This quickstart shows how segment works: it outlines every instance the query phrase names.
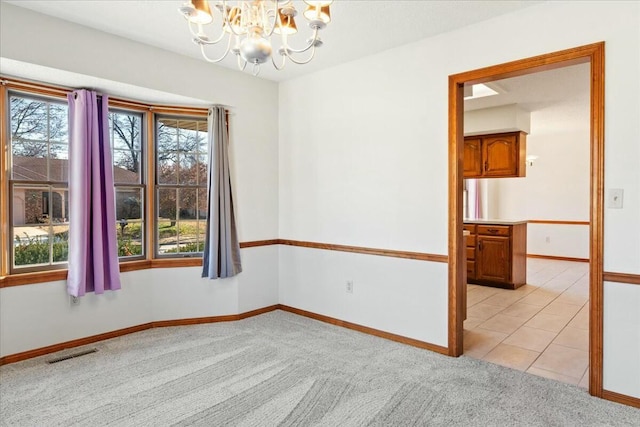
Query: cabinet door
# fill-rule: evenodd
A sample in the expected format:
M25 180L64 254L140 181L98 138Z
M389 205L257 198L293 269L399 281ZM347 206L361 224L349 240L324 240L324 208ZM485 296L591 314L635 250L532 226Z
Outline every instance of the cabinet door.
M510 253L510 238L499 236L487 236L477 235L478 245L476 255L476 279L510 283L511 258Z
M486 137L483 141L482 155L484 160L483 171L484 176L517 176L517 158L518 154L517 139L516 135L504 135L506 136Z
M481 143L481 138L465 138L464 143L463 172L463 177L480 177L482 174L482 163L481 158L482 154Z

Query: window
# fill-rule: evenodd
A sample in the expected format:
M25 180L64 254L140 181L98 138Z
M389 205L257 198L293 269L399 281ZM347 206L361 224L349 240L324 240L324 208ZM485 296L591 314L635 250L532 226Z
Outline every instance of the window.
M116 219L114 226L118 242L118 254L121 262L201 256L204 247L207 207L207 160L208 142L206 109L148 105L136 102L110 98L109 121L109 136L113 161ZM0 155L8 164L7 170L0 169L3 187L0 196L0 217L7 222L8 231L0 243L0 276L15 276L19 283L21 273L35 273L48 270L61 270L41 275L29 275L29 283L64 277L68 256L69 212L69 151L67 90L8 79L0 89L1 105L6 113L0 115L0 127L5 132L0 141ZM126 270L150 267L149 262L130 262ZM193 265L193 261L185 261L184 265Z
M143 166L144 162L143 150L144 144L143 125L143 114L127 111L111 109L109 116L109 128L112 151L116 206L118 253L121 258L129 259L144 258L145 254L145 192Z
M206 224L207 202L207 154L208 144L206 119L163 117L156 117L156 255L161 256L169 256L177 254L187 256L202 252L204 248L204 235Z
M63 100L33 97L11 92L9 98L10 142L10 168L9 183L11 211L10 232L13 241L10 254L11 270L21 269L25 271L32 269L60 268L68 260L68 124L68 106Z

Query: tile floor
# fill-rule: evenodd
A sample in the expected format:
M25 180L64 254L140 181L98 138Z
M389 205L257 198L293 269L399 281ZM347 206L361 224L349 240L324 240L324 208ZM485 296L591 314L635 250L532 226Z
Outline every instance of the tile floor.
M467 317L464 323L464 351L465 355L552 379L588 388L589 263L560 261L529 258L527 262L527 284L515 290L509 290L468 284Z

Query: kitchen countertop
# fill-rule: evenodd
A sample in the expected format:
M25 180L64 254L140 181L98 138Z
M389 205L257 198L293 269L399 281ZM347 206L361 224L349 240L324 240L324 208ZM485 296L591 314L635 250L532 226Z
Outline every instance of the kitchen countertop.
M494 225L514 225L526 223L529 221L525 220L511 220L489 219L463 219L463 223L467 224Z

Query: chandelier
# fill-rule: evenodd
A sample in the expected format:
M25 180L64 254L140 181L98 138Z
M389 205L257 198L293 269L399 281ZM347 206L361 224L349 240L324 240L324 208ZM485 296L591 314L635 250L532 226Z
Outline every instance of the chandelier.
M253 74L258 75L261 64L271 59L275 69L280 70L286 65L287 59L296 64L307 64L314 58L316 48L323 44L318 32L330 22L330 5L334 0L304 0L306 7L303 13L311 30L311 35L302 47L291 47L288 38L298 32L295 19L298 12L290 0L216 1L213 14L207 0L189 0L179 8L179 12L186 18L194 43L198 44L205 61L216 63L222 61L230 52L236 55L239 69L244 70L248 64L252 64ZM208 56L205 47L220 43L227 46L219 57L213 59ZM277 38L274 34L278 35L282 43L278 50L281 60L276 60L272 54L272 40ZM205 31L205 26L217 22L218 34L211 38Z

